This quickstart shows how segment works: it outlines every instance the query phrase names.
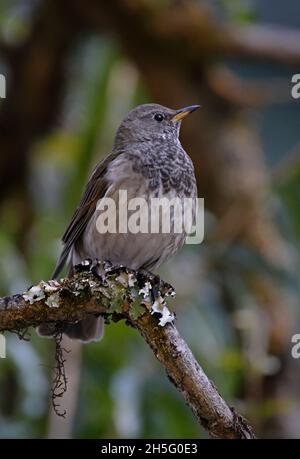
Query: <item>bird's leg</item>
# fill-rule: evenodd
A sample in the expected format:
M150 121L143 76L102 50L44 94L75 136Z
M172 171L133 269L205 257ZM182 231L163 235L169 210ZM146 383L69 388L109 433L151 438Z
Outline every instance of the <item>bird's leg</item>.
M77 273L84 272L88 272L92 273L95 277L100 278L102 279L101 272L102 263L100 260L96 259L87 258L80 263L74 266L74 272Z
M74 271L78 273L83 271L90 272L95 276L101 279L107 274L115 274L119 275L123 273L132 274L136 277L140 289L144 289L147 284L151 284L147 288L149 291L150 296L153 303L162 296L173 296L175 293L174 288L168 283L162 280L159 275L153 273L148 270L144 269L135 270L128 268L123 265L114 265L108 260L101 261L97 259L92 259L88 258L75 266L74 267Z
M89 258L86 259L79 263L74 266L74 272L77 273L85 271L91 271L92 269L93 264L93 260Z
M154 303L156 300L160 295L160 288L163 282L160 278L160 276L153 273L145 269L139 269L137 272L137 277L139 284L140 288L143 288L148 281L151 286L150 293L152 303Z
M87 258L80 263L74 266L74 271L78 273L79 272L91 272L95 276L101 278L101 272L103 269L105 273L111 274L124 272L127 268L122 265L114 265L108 260L103 261L96 259Z
M137 275L138 279L145 283L145 281L149 281L151 284L154 283L160 282L160 278L159 275L157 275L147 270L142 268L137 271Z
M109 260L105 260L103 263L104 271L110 274L120 274L124 272L129 272L130 270L123 265L121 264L112 264Z
M98 259L94 259L92 262L91 268L91 272L94 276L102 279L102 277L99 271L99 268L101 265L100 261Z

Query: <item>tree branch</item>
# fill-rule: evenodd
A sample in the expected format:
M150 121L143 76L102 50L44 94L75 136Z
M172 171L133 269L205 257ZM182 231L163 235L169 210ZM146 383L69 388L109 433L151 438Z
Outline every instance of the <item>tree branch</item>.
M245 59L265 60L279 64L295 66L299 65L300 59L300 34L299 30L290 28L263 24L237 28L232 27L228 29L228 33L224 45L224 52L230 55Z
M27 327L47 322L75 322L84 318L91 314L100 314L105 316L108 322L124 319L139 331L164 367L170 380L180 392L200 423L213 437L224 438L255 438L252 430L244 418L237 414L234 409L227 405L195 359L191 351L171 321L172 317L165 303L165 298L175 293L171 286L159 280L158 276L133 271L122 267L116 268L106 263L85 262L77 267L77 273L71 278L63 279L59 282L55 281L41 282L24 293L0 299L0 331L19 331ZM154 307L152 297L155 288L155 305ZM166 322L165 326L160 325L161 321Z
M115 34L123 38L122 45L126 48L129 41L131 54L136 53L141 45L146 46L146 54L159 53L166 60L181 67L193 63L194 69L220 56L235 57L244 59L261 60L288 66L298 66L300 61L300 31L294 28L264 24L257 24L242 26L229 25L217 19L212 8L206 3L193 0L187 0L183 2L170 2L163 7L156 2L145 0L116 0L112 2L99 2L95 0L79 0L75 2L66 0L70 11L85 21L88 27L94 27L98 30L108 27L114 29ZM135 40L138 35L140 40Z

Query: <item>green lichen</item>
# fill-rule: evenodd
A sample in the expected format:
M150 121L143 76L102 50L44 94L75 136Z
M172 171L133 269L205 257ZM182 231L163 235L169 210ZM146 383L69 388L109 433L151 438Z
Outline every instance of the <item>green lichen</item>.
M145 314L145 306L144 308L141 304L141 299L139 298L137 298L131 303L129 313L131 319L136 320L144 314Z

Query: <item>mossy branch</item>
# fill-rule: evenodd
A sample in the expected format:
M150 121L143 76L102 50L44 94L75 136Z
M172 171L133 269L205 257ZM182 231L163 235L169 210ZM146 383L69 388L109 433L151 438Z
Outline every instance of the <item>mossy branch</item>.
M149 273L137 272L122 267L116 268L107 263L93 262L89 261L77 266L75 277L55 281L41 282L24 293L0 299L0 331L20 331L25 328L47 322L75 322L85 318L90 314L100 314L105 316L107 321L124 319L139 331L165 369L170 380L182 395L199 422L213 437L224 438L255 438L252 430L246 420L236 413L222 398L214 385L208 378L173 323L174 316L168 309L165 302L166 297L174 294L172 287Z

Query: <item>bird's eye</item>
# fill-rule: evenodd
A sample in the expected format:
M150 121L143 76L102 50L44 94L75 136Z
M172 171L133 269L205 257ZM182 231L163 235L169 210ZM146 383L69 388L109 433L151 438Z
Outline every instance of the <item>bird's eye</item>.
M154 115L154 119L159 122L162 122L164 118L164 114L163 116L161 113L157 113Z

